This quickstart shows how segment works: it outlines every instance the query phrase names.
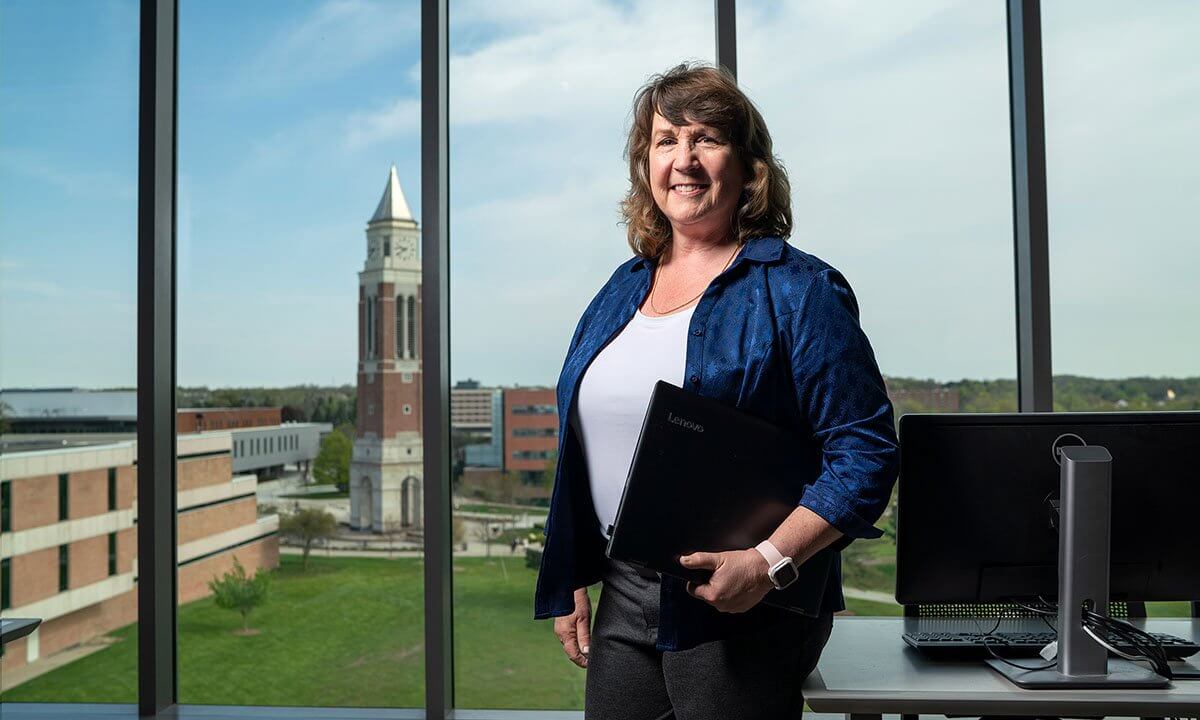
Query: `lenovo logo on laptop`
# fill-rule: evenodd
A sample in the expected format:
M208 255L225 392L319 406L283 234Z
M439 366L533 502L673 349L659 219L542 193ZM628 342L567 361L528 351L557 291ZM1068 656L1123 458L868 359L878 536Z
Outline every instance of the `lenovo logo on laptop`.
M695 432L702 433L704 432L704 428L701 424L679 417L668 411L668 422L678 425L684 428Z

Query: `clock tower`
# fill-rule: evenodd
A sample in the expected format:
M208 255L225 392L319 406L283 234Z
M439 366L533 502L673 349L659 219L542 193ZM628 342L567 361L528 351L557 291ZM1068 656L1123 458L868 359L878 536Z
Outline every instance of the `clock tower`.
M396 169L393 165L381 199L366 228L367 252L363 269L359 274L357 405L357 429L350 470L351 527L376 532L423 526L422 477L421 332L421 270L418 251L420 231L400 187Z

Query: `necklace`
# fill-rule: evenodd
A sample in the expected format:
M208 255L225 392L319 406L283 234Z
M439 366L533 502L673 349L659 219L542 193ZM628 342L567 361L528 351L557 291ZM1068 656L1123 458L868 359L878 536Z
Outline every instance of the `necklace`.
M666 315L674 312L690 304L702 295L707 289L707 285L697 294L681 304L667 310L659 310L654 303L654 292L658 286L658 279L661 273L661 265L657 265L655 271L654 283L649 298L651 309L658 315ZM733 252L717 275L718 276L727 269L740 249L740 244L735 242L735 247Z

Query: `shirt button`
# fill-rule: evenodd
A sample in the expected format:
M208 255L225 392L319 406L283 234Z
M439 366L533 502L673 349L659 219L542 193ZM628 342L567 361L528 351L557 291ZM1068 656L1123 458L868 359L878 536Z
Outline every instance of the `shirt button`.
M698 375L694 374L692 374L689 379L691 383L695 384L699 384L699 379Z
M702 329L696 329L693 331L693 335L699 337L703 335L704 334Z

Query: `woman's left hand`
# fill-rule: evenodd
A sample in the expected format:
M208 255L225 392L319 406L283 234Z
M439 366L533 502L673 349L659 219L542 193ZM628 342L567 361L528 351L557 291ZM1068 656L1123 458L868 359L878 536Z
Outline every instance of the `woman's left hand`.
M687 581L687 590L689 594L708 603L722 612L741 613L753 608L774 586L767 574L768 565L764 557L755 549L713 553L698 552L680 557L680 562L686 569L710 569L714 571L706 583L699 584Z

